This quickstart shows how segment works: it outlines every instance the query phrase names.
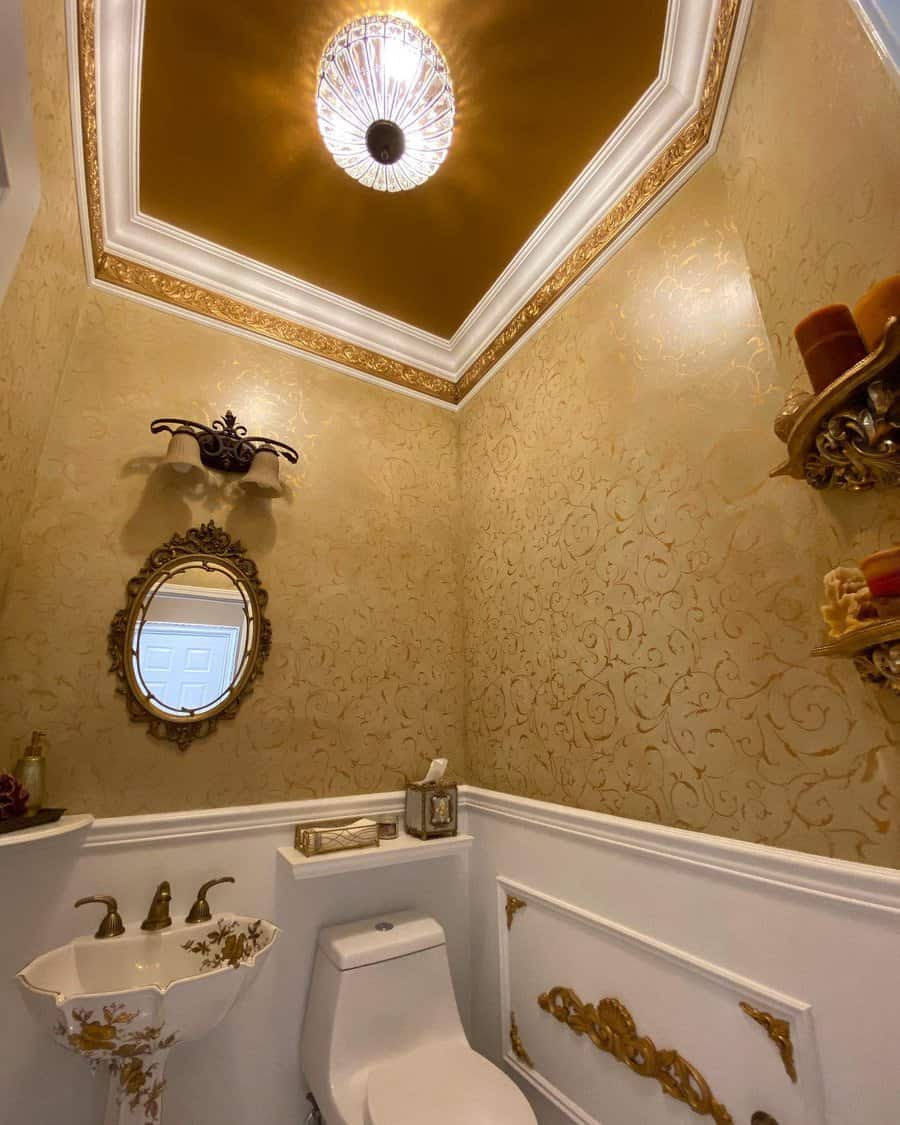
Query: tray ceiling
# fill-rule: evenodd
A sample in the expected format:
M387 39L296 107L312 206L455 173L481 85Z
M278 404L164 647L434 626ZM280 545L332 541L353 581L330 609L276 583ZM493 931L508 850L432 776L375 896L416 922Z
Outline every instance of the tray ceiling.
M339 25L371 9L354 0L69 0L70 58L84 160L81 183L84 225L92 279L314 356L352 372L455 406L676 189L714 146L749 9L747 0L632 0L629 5L583 0L561 5L507 0L408 0L403 10L432 35L447 57L458 101L454 140L446 161L430 181L411 191L389 194L363 187L337 167L319 137L315 111L315 74L322 48Z
M315 89L318 60L333 31L367 8L344 0L253 0L153 0L148 6L144 40L140 114L140 205L143 212L436 335L450 338L530 235L658 75L662 52L667 0L575 0L554 6L510 0L404 0L405 10L436 40L446 56L459 101L453 142L445 162L433 179L413 190L389 195L360 185L339 168L323 145L316 123Z

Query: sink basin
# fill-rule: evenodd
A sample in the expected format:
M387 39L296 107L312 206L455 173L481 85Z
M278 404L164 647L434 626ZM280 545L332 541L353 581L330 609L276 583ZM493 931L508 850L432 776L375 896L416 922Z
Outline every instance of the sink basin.
M175 926L155 933L139 932L109 939L81 938L36 958L17 975L26 1004L33 1018L59 1043L83 1056L93 1068L104 1062L112 1076L104 1125L159 1125L166 1058L174 1046L200 1038L216 1026L231 1008L281 931L267 920L222 913L207 923Z

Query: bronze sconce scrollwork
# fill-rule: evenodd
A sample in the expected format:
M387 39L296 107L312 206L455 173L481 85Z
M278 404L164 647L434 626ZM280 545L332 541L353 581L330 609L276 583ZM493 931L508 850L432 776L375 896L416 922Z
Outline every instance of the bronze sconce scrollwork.
M159 418L150 423L151 433L169 432L171 436L165 462L179 472L205 468L227 472L245 474L243 483L254 486L264 492L273 495L280 493L278 466L280 457L295 465L300 458L297 450L283 442L269 437L248 434L246 427L237 423L236 417L230 410L210 425L180 418Z

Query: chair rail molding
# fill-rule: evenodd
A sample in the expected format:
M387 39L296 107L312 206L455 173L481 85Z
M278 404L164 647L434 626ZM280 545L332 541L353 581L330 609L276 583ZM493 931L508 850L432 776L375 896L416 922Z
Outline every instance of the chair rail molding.
M604 848L636 851L656 862L706 868L714 876L755 880L788 893L812 894L840 904L879 909L900 918L900 870L818 856L584 810L467 785L459 785L460 832L470 832L468 814L475 811L505 822L536 828L549 834L591 841ZM400 791L252 805L95 819L82 846L89 848L277 829L290 826L303 819L371 815L377 813L403 813L404 793Z

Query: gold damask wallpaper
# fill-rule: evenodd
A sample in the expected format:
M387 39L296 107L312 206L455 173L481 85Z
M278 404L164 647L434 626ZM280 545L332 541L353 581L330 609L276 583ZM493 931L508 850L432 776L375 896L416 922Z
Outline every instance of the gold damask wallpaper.
M0 307L0 604L17 547L20 532L34 485L39 460L61 373L86 290L76 207L66 83L64 8L58 0L33 0L27 6L26 27L35 134L42 181L42 199L13 281Z
M872 279L896 270L900 197L895 133L900 120L892 85L841 0L789 4L758 0L721 151L465 409L461 419L465 562L467 745L471 781L512 792L696 830L881 864L900 865L900 707L890 696L862 686L849 663L814 661L808 655L822 635L817 609L822 572L900 539L900 498L823 496L794 481L767 479L782 451L770 428L786 390L802 373L786 339L801 313L835 298L852 301Z
M104 816L395 789L438 753L449 755L459 774L462 762L462 617L459 602L456 419L445 410L372 386L266 347L92 290L73 341L22 541L22 563L15 569L0 627L0 714L10 757L34 726L48 731L50 796L53 801ZM107 666L106 635L113 613L125 603L124 585L150 552L173 533L212 518L243 542L258 565L269 599L274 645L263 676L237 717L183 755L130 723ZM295 446L303 455L299 467L284 466L285 498L248 498L234 478L199 487L161 467L167 438L149 434L149 422L159 414L210 419L230 408L255 432L270 433Z
M459 779L611 813L874 863L900 865L900 701L861 685L849 663L812 660L822 572L900 539L900 497L820 495L793 481L767 478L782 451L770 428L786 389L803 379L789 330L804 311L833 299L851 301L875 278L898 268L897 94L842 0L758 0L719 154L457 415L84 285L71 176L61 4L36 0L28 8L45 200L0 318L3 465L20 464L20 478L0 473L0 584L17 554L0 619L0 715L8 761L37 726L48 731L51 801L111 815L397 788L437 751L452 757ZM212 517L245 542L268 589L275 644L262 681L237 718L183 755L129 724L105 662L107 624L148 551L177 531ZM297 446L304 455L281 500L248 499L233 480L200 487L160 470L166 442L147 431L158 414L211 418L230 407L244 420Z

